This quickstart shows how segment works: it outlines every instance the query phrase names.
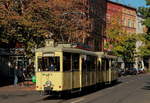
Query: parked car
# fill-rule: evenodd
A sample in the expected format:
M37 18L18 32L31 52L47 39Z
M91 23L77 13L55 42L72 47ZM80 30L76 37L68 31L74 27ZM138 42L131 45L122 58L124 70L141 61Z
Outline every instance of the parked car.
M126 74L129 75L136 75L138 72L139 71L135 68L128 68L130 69L126 70Z
M138 70L139 74L144 73L145 73L145 72L144 68L139 68Z
M118 72L119 77L126 75L125 72L125 70L123 69L119 69Z

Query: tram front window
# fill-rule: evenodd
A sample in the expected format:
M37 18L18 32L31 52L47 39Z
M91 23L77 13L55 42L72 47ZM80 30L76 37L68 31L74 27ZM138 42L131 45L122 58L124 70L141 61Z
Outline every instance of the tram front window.
M58 57L40 57L42 58L38 58L38 71L60 71L60 58Z

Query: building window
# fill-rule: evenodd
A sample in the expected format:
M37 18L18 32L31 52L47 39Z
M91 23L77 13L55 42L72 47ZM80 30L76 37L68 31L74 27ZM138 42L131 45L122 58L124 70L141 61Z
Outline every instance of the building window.
M142 28L141 27L141 23L139 21L138 23L138 29Z
M123 25L126 26L126 19L124 17L123 21Z
M130 22L130 26L128 27L132 27L133 22L132 21L131 19Z
M110 14L107 14L107 23L110 23Z
M134 29L135 25L135 21L132 22L132 26Z
M130 19L128 19L128 25L126 26L130 27L130 23L131 23Z

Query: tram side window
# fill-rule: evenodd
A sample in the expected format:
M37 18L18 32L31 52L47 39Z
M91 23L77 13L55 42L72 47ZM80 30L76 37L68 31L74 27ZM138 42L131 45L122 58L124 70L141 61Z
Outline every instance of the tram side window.
M103 72L106 68L105 63L105 59L103 57L102 60L101 69Z
M39 71L60 71L60 58L58 57L41 57L43 58L38 58L38 67Z
M91 55L90 60L91 65L90 69L91 71L95 70L97 66L95 65L97 65L96 61L97 63L96 58L97 57L92 57Z
M106 70L110 69L109 68L109 59L106 59Z
M38 70L41 71L45 68L43 68L42 57L39 57L38 60Z
M91 65L90 56L87 56L85 61L86 65L87 72L88 71L90 71Z
M71 71L71 53L68 53L64 52L63 55L63 71Z
M72 54L72 70L75 71L79 71L79 54Z
M82 59L82 70L85 71L86 71L87 68L86 63L83 57Z
M96 70L101 71L101 64L99 60L98 63L98 69Z
M97 60L96 62L96 57L91 56L87 56L86 61L85 59L86 68L87 66L87 71L94 71L96 68L97 62L96 64Z

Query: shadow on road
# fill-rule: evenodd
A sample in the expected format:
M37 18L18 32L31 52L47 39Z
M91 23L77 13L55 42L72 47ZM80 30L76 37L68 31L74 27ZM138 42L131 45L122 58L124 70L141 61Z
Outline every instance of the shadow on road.
M150 90L150 82L146 82L144 87L142 89L146 90Z
M13 84L13 80L9 78L0 77L0 87L9 86L7 85L12 85Z
M123 83L119 81L114 84L108 84L104 86L102 86L98 88L99 87L95 88L89 88L85 90L81 91L83 92L78 92L64 95L60 96L56 95L58 96L50 96L52 95L45 97L47 98L42 99L45 101L48 100L54 100L58 99L63 100L67 100L80 97L83 96L85 96L91 94L95 92L99 92L97 91L101 90L112 87L113 86L120 85L118 84Z

